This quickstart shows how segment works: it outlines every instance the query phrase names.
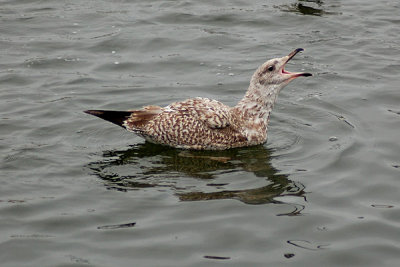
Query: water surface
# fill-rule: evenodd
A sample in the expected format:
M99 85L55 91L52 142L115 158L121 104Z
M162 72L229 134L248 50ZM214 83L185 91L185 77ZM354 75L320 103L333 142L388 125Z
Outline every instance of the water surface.
M215 266L226 264L233 266L397 266L400 254L399 229L400 113L399 68L400 37L399 3L395 1L237 1L72 1L1 1L0 10L0 121L1 181L0 194L0 260L3 266ZM271 118L268 143L260 146L213 152L184 151L150 144L120 128L83 113L86 109L132 109L151 104L164 105L191 97L209 97L233 106L243 96L253 71L268 58L284 56L299 46L306 50L287 65L289 70L313 72L313 78L297 79L282 91Z

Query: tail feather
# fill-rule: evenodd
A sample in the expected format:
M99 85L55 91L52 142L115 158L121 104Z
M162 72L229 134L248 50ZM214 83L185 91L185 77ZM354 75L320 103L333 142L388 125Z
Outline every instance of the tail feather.
M117 111L99 110L86 110L85 113L96 116L100 118L113 123L124 128L126 127L123 125L125 120L126 120L130 117L133 112L129 111Z

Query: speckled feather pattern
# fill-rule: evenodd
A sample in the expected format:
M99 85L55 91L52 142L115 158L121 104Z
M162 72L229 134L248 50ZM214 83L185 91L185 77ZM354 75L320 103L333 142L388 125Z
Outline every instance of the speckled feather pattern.
M174 103L164 108L158 107L158 113L146 118L145 124L140 116L134 115L138 113L133 111L132 116L124 122L125 128L143 137L150 142L168 145L175 147L189 149L223 149L247 145L248 140L244 134L240 129L240 122L236 113L229 107L215 100L211 100L206 98L196 98ZM144 110L149 109L144 106Z
M269 60L259 67L252 77L248 90L242 100L235 107L230 107L218 101L199 97L173 103L165 107L153 106L146 106L139 110L133 110L126 112L102 111L94 110L85 112L110 121L121 126L153 143L162 144L185 149L210 150L219 150L261 144L267 141L267 127L275 101L280 90L296 77L303 76L312 76L308 73L291 73L284 70L285 64L298 52L303 49L297 49L286 57Z

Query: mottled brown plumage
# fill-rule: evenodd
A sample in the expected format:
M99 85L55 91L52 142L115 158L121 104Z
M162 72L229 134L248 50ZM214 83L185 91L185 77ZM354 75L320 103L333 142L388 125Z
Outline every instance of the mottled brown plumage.
M278 94L281 89L294 79L301 76L311 76L311 73L291 73L284 69L285 64L299 52L304 50L300 48L293 51L287 56L270 60L261 65L253 75L248 89L242 100L234 107L230 107L218 101L200 97L173 103L165 107L153 106L145 106L141 110L123 111L113 111L89 110L85 112L112 122L133 132L151 142L179 148L205 150L217 150L261 144L267 141L267 128L271 112Z

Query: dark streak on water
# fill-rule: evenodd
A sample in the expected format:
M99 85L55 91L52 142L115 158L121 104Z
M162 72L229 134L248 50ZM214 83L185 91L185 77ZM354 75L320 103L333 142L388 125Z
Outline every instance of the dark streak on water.
M118 229L134 227L137 224L134 222L132 223L128 223L113 225L106 225L97 227L97 229L106 230L114 229Z
M229 260L230 258L231 257L219 256L210 256L207 255L203 257L207 259L223 260Z
M317 0L253 1L36 1L8 0L0 5L0 200L0 261L2 266L205 266L227 263L233 266L398 266L400 251L399 233L400 209L400 159L400 95L399 84L400 26L398 1L321 1ZM307 50L292 61L287 69L312 72L313 78L298 79L282 91L271 118L268 143L262 146L215 152L183 151L145 143L140 138L81 112L88 109L132 109L151 104L163 105L194 96L211 97L233 106L242 97L254 70L268 58L284 55L298 46Z

